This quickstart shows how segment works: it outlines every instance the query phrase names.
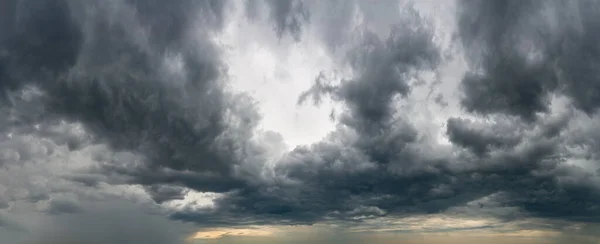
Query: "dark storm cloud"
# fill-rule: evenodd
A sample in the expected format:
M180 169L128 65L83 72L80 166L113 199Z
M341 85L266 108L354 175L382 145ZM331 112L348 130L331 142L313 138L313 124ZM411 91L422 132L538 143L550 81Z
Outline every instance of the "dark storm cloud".
M571 2L555 1L467 1L460 1L458 17L459 34L472 69L463 79L464 97L461 104L469 111L483 114L494 113L505 113L518 116L530 120L535 118L535 113L547 111L551 93L556 91L571 97L575 106L588 113L593 113L600 104L597 81L598 71L595 67L600 59L600 48L597 44L598 34L592 30L599 26L598 13L598 3L594 1L575 1Z
M7 89L16 89L26 82L30 82L31 77L24 78L23 76L29 73L52 73L59 72L74 64L81 42L81 35L76 26L70 19L66 1L16 1L4 1L3 8L3 20L0 48L2 52L0 63L1 80L0 87L3 91Z
M467 171L471 175L470 179L478 188L501 195L496 195L494 202L506 208L513 208L523 212L519 215L582 221L598 221L598 207L600 203L596 196L600 193L595 186L598 177L583 168L566 164L565 162L575 156L567 148L572 146L565 142L565 136L571 136L567 133L555 133L568 128L562 116L556 116L533 126L526 121L512 120L506 125L507 120L497 119L496 122L504 122L504 125L490 124L483 127L475 126L473 122L465 122L465 120L451 119L448 124L448 131L450 139L456 144L471 149L476 156L472 157L464 155L461 160L469 160ZM501 134L498 126L506 128L513 128L513 132L505 131ZM496 215L496 217L514 219L513 215ZM479 153L485 148L486 155ZM567 111L566 115L572 114Z
M324 80L322 76L318 77L315 85L301 96L299 102L303 102L309 95L318 101L322 95L331 95L333 99L344 102L350 109L347 119L357 120L357 122L367 124L388 121L391 114L392 99L398 96L406 96L410 91L410 80L416 72L425 69L434 69L438 64L441 58L436 46L432 43L433 35L425 23L421 23L418 14L415 10L407 10L402 13L407 16L408 21L393 27L387 39L382 40L375 34L367 30L360 44L348 53L348 62L355 72L361 74L357 78L345 81L339 86L323 84Z
M187 192L187 189L180 187L169 186L159 185L154 185L152 186L147 186L146 189L148 193L154 201L158 203L162 203L166 201L175 200L182 200Z
M528 119L534 119L536 112L542 112L547 110L548 100L548 92L556 88L556 77L549 62L528 62L527 55L536 50L531 50L533 43L538 43L542 37L533 32L526 30L524 18L540 7L541 2L528 1L484 2L486 1L470 2L466 1L460 6L464 8L458 18L459 26L459 34L465 47L465 52L472 64L474 70L466 74L463 80L463 88L465 96L461 103L468 111L480 113L506 113L519 116ZM535 47L543 49L548 47L541 45Z
M508 148L513 147L519 143L521 139L520 136L521 131L510 124L505 123L493 125L479 124L473 122L467 119L453 118L449 118L447 126L447 132L450 141L457 145L459 145L470 149L476 154L481 155L494 148Z
M142 155L145 164L134 166L118 163L107 165L104 170L130 175L131 183L145 184L164 183L184 185L195 189L222 192L242 184L231 177L233 165L238 163L241 155L231 153L244 147L258 118L251 107L249 100L225 93L223 80L225 68L219 59L219 52L206 37L206 32L221 26L225 4L221 1L171 1L167 4L160 1L116 1L101 5L86 2L52 1L23 1L12 3L11 25L4 25L2 44L2 70L7 79L2 79L2 88L6 93L29 86L39 89L38 103L25 109L42 109L38 118L17 118L10 128L63 120L81 122L97 141L106 142L116 151L130 151ZM2 104L3 109L13 112L21 108L9 100ZM65 143L73 150L80 148L77 142L66 139ZM191 28L196 23L201 23L202 28ZM29 112L19 111L20 115L27 116ZM230 121L238 127L229 127ZM55 140L65 140L59 136Z
M330 218L351 221L382 216L389 212L435 212L444 208L446 200L431 202L428 195L438 185L450 179L436 171L436 161L423 158L418 155L421 146L416 129L393 113L393 102L395 98L405 96L410 92L410 80L414 78L417 71L434 69L440 61L439 51L433 42L431 30L427 28L425 20L413 10L406 10L405 19L392 29L389 37L383 39L372 33L365 34L363 41L348 53L348 61L357 74L353 79L344 80L338 85L325 84L323 75L317 79L317 84L301 97L299 102L313 97L317 102L324 94L347 105L347 110L342 114L338 129L321 142L308 146L298 147L284 156L274 169L276 177L273 182L262 183L255 187L249 186L216 199L216 212L198 213L177 213L174 218L208 223L232 219L241 224L254 223L309 223ZM464 201L461 199L452 199L448 201Z
M484 25L481 32L460 29L471 63L482 60L481 73L468 73L463 81L465 96L462 102L466 109L477 114L497 114L487 119L494 122L477 122L461 118L448 119L446 130L455 151L449 154L432 145L433 141L412 125L410 119L396 114L393 102L410 94L413 71L435 69L441 58L427 25L414 13L391 32L390 38L384 41L366 31L362 44L349 51L348 60L357 75L338 84L330 83L324 74L317 77L315 85L300 96L299 104L311 98L317 103L326 95L344 104L347 110L341 115L337 129L324 140L309 146L299 147L284 156L275 169L276 175L281 176L276 182L232 192L216 200L217 208L213 213L178 213L175 218L190 220L214 220L214 215L226 213L225 219L243 219L242 223L307 223L327 219L354 221L386 215L397 216L408 214L450 212L452 207L467 205L494 194L502 195L486 202L494 208L493 218L512 220L528 216L577 220L582 216L590 216L588 220L598 221L598 188L592 187L594 174L586 174L583 168L565 166L565 160L572 156L565 143L571 112L544 117L535 113L549 112L550 93L562 87L554 65L524 56L522 48L527 45L492 44L506 35L484 36L495 29L526 28L527 25L510 26L510 21L521 18L501 17L509 23L496 23L495 17L518 12L492 8L467 13L484 19L469 19L473 25ZM522 3L523 14L540 7L538 3ZM467 17L460 15L462 29ZM477 101L475 96L486 99ZM575 102L575 108L583 108Z
M535 119L538 112L549 112L550 99L553 93L566 95L575 108L593 116L599 105L597 95L597 75L599 71L595 65L600 60L598 36L593 30L598 24L598 3L591 1L505 1L501 2L483 1L461 1L458 17L459 33L472 70L466 74L462 82L464 94L462 104L466 110L481 114L502 114L518 116L529 121ZM596 175L576 166L570 167L560 164L572 156L564 148L573 146L570 141L588 136L573 134L561 134L575 113L548 121L540 121L540 135L550 141L536 153L531 154L531 162L547 162L542 164L532 163L525 178L517 180L523 184L510 190L507 200L512 205L521 207L529 213L537 216L572 219L588 216L589 220L598 221L600 203L597 199L598 189L592 186ZM491 135L495 125L478 132L468 127L466 123L452 119L448 125L448 133L452 142L477 151L485 151L489 146L514 144L515 140L507 140L507 136L515 138L515 134L505 130L501 137ZM531 144L544 141L540 137L524 139L519 145ZM517 121L513 127L516 132L520 126Z
M531 98L531 103L515 108L502 104L485 111L470 109L478 114L492 111L500 115L489 118L492 122L478 122L461 118L450 118L445 130L453 146L451 153L433 145L434 141L414 126L410 118L396 112L395 101L410 95L412 82L418 72L436 69L442 58L432 36L430 26L413 10L405 10L402 21L390 32L389 38L383 40L375 34L366 30L361 43L347 53L347 61L357 75L334 85L323 72L317 77L314 86L300 96L299 104L311 99L317 104L326 96L345 105L346 109L339 117L337 129L320 142L307 146L300 146L285 155L275 167L275 179L257 186L242 188L215 199L216 209L210 212L183 211L174 215L176 219L226 225L235 220L238 224L263 223L311 223L324 220L342 220L348 223L383 216L401 216L426 213L451 212L465 205L474 216L484 215L506 220L513 220L530 216L569 219L583 215L598 216L597 189L590 187L593 181L589 177L565 185L564 178L575 179L583 170L578 168L565 168L562 164L569 155L565 148L565 132L572 112L550 116L538 116L535 124L531 123L536 112L549 112L546 102L548 95L537 91L546 89L541 79L524 86L517 82L509 84L507 89L469 90L467 78L463 82L467 98L471 95L493 96L483 92L506 92L511 96L518 92L515 98L502 98L497 101L512 103ZM507 69L511 72L521 72L517 68L526 68L524 64L506 63L516 67ZM474 203L489 212L471 211ZM539 70L525 75L536 78ZM538 98L524 96L540 93ZM472 105L486 106L486 101ZM503 76L509 73L497 71Z
M96 190L105 184L138 185L158 204L183 198L190 190L221 193L210 210L188 206L171 214L173 218L208 226L256 224L309 224L326 220L354 223L384 216L401 216L455 211L476 216L487 210L491 216L507 220L528 216L577 220L599 221L600 201L596 172L565 164L574 146L580 146L595 160L599 135L570 128L578 108L592 117L598 105L596 90L597 39L594 30L599 19L595 3L583 1L569 3L547 1L461 2L458 33L472 70L462 79L462 105L472 116L486 115L487 122L457 117L449 118L445 129L452 146L442 146L398 106L411 94L421 72L435 72L444 61L428 21L408 6L399 13L393 2L371 6L366 2L356 5L368 20L353 33L349 29L354 5L346 5L324 30L340 28L340 36L359 36L342 58L354 73L336 84L322 74L298 102L329 98L344 105L335 130L318 143L298 147L276 159L269 152L283 149L283 138L274 132L253 133L260 119L250 98L226 92L226 66L220 59L220 51L209 41L208 34L224 25L226 1L112 1L104 4L76 1L21 1L3 1L0 28L0 112L10 115L0 119L1 147L11 149L0 157L0 167L11 167L37 157L48 157L51 146L37 152L20 139L10 139L7 133L40 136L77 153L93 143L108 145L108 150L89 153L97 165L77 171L65 178ZM161 232L170 222L123 232L129 220L146 215L121 209L92 212L73 198L60 199L51 191L32 186L23 193L8 189L9 202L48 203L45 213L53 214L58 227L44 231L72 236L77 241L92 239L99 243L173 243L172 233ZM265 1L277 35L288 33L298 40L311 14L302 1ZM568 95L576 109L551 117L549 104L552 93ZM324 42L333 47L345 38L321 33ZM82 124L81 134L59 126L64 122ZM393 20L394 24L388 31L385 21L377 22L377 11ZM60 236L43 236L39 239L64 243ZM248 3L249 14L261 5L254 1ZM97 225L83 227L89 221ZM107 232L94 232L107 227Z

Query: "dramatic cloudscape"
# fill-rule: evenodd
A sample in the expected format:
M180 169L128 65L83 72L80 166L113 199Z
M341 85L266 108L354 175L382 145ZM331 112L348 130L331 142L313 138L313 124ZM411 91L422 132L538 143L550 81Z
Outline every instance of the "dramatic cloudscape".
M489 0L228 0L1 0L0 5L0 244L165 244L242 243L468 243L600 243L600 1L520 0L493 1Z

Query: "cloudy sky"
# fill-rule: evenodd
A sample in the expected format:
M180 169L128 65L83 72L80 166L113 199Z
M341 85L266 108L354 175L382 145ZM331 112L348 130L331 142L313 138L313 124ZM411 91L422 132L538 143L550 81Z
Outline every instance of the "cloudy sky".
M116 0L94 1L58 0L2 0L0 4L0 242L8 244L126 244L279 243L565 243L600 243L600 3L596 1L376 0Z

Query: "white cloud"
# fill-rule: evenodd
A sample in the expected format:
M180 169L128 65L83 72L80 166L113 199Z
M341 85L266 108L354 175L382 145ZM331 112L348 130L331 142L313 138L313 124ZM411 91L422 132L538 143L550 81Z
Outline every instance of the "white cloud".
M228 64L230 77L230 84L234 91L249 93L257 101L260 113L263 117L258 128L262 130L270 130L280 133L290 148L300 145L310 144L319 140L334 128L329 118L333 105L326 103L319 107L309 106L297 106L297 100L300 94L309 88L317 75L322 71L331 71L335 69L334 63L327 53L322 43L308 31L304 32L301 43L296 43L285 37L279 39L264 20L247 21L243 8L243 2L235 1L237 6L230 17L230 21L224 31L216 37L217 41L225 51L224 60Z

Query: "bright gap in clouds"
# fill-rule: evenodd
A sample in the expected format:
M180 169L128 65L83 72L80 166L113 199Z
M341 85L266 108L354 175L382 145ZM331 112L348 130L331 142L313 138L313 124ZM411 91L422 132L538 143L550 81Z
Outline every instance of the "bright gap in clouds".
M306 24L302 32L301 41L297 42L285 35L280 38L275 34L268 20L259 18L250 20L245 11L243 1L233 2L225 28L214 37L224 52L223 59L227 64L230 77L228 83L234 91L249 94L257 103L257 107L262 117L258 129L265 131L269 130L281 134L289 149L302 145L308 145L319 141L336 126L331 117L344 105L335 103L324 98L317 107L309 104L297 105L299 96L313 85L320 72L327 74L340 74L345 78L349 78L347 70L331 56L324 43L319 38L317 26ZM438 85L431 84L421 87L414 87L413 97L431 105L436 97L443 97L448 106L428 106L435 111L432 118L439 127L432 133L437 134L439 143L448 144L444 131L439 129L445 127L444 123L449 117L461 114L458 102L458 94L453 93L466 67L463 60L456 59L444 65L439 75L442 79ZM438 16L436 38L446 50L450 49L450 34L454 28L453 17L441 8L453 8L453 3L439 4L429 1L418 1L413 4L423 15ZM362 22L360 17L354 21Z
M262 118L258 129L265 131L270 130L281 134L290 150L299 145L307 145L318 141L334 128L334 124L330 118L334 106L330 101L325 101L319 106L305 106L296 104L300 94L310 88L318 74L323 71L328 72L334 69L333 62L328 55L324 47L308 29L303 33L302 42L296 43L287 36L277 38L267 20L261 19L249 21L244 12L243 2L235 1L236 6L231 11L228 23L222 32L215 38L225 51L223 58L227 64L230 76L229 83L234 91L248 93L256 102Z

